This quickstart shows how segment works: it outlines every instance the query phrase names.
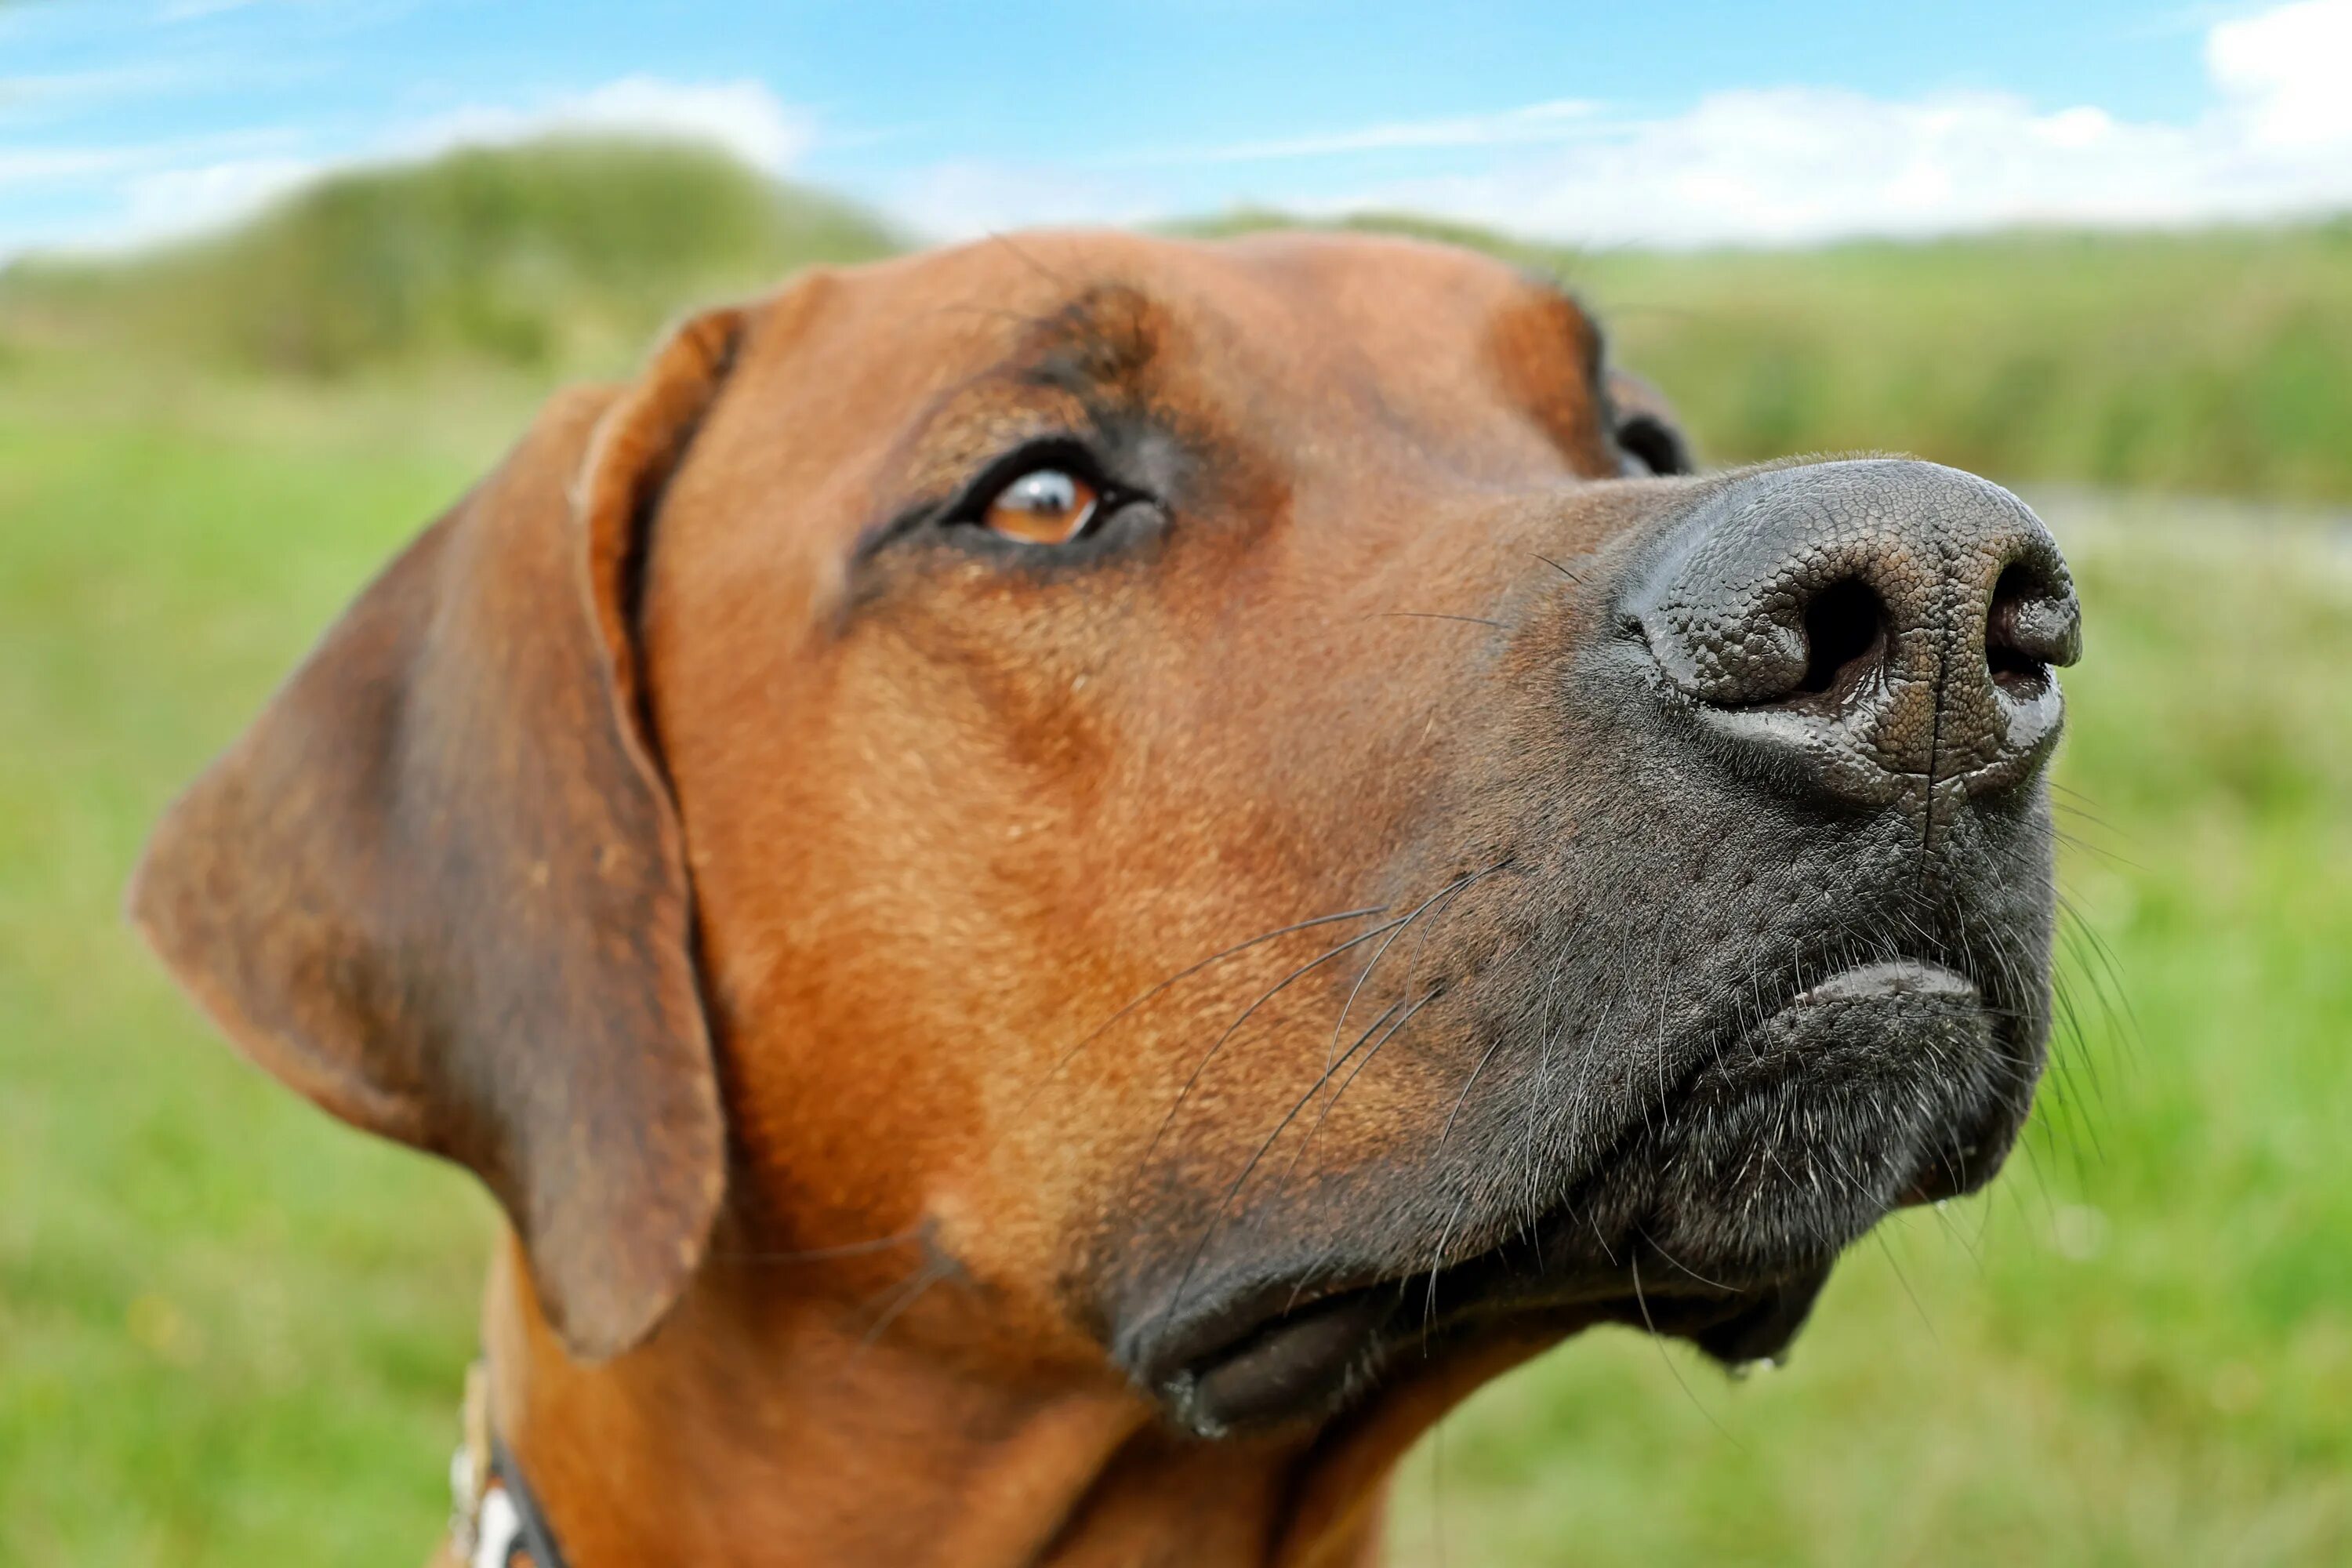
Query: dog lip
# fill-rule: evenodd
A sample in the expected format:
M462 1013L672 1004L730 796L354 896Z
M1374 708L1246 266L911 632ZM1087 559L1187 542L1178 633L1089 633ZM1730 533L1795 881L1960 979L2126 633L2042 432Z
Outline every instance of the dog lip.
M1203 1354L1195 1355L1155 1381L1180 1420L1206 1436L1240 1427L1269 1425L1300 1410L1326 1409L1344 1402L1352 1382L1370 1370L1395 1307L1377 1286L1340 1291L1250 1324L1240 1334Z
M1843 1085L1874 1086L1879 1104L1895 1109L1864 1145L1846 1151L1854 1164L1842 1187L1859 1201L1867 1187L1878 1199L1845 1215L1852 1239L1889 1211L1974 1192L1991 1178L2012 1142L2021 1110L2000 1092L2000 1074L2014 1071L2015 1046L2003 1044L2004 1018L1971 979L1940 963L1907 956L1849 966L1798 992L1697 1068L1681 1091L1706 1114L1685 1123L1687 1132L1709 1134L1714 1144L1686 1141L1652 1155L1706 1170L1738 1157L1738 1138L1760 1135L1752 1120L1759 1109L1779 1126L1773 1109L1793 1089L1837 1098ZM1730 1193L1704 1192L1685 1212L1720 1212Z
M1727 1366L1780 1359L1803 1322L1830 1269L1826 1259L1737 1286L1700 1282L1665 1270L1629 1278L1619 1269L1543 1279L1499 1266L1499 1250L1457 1261L1442 1271L1435 1291L1446 1303L1423 1312L1409 1279L1390 1278L1330 1293L1286 1310L1245 1319L1242 1308L1214 1314L1220 1326L1244 1325L1222 1342L1180 1361L1168 1357L1144 1379L1179 1425L1206 1438L1327 1417L1386 1376L1393 1352L1417 1340L1424 1359L1486 1329L1548 1325L1564 1334L1598 1322L1619 1322L1664 1337L1683 1338Z
M1708 1261L1708 1276L1694 1274L1664 1253L1644 1260L1630 1291L1622 1258L1603 1245L1602 1256L1580 1257L1574 1247L1530 1269L1505 1246L1449 1260L1433 1279L1425 1268L1405 1277L1386 1269L1326 1279L1302 1289L1297 1277L1259 1281L1155 1334L1147 1352L1128 1362L1179 1423L1205 1436L1330 1414L1379 1377L1409 1329L1427 1342L1507 1321L1618 1322L1690 1341L1710 1357L1731 1365L1778 1359L1802 1325L1839 1249L1755 1258L1737 1269ZM1746 1098L1793 1074L1817 1071L1884 1029L1940 1021L1943 1028L1989 1027L1979 986L1950 967L1913 956L1849 965L1792 993L1745 1035L1748 1049L1695 1063L1676 1094ZM1566 1219L1590 1194L1581 1183L1538 1228L1576 1227ZM1940 1193L1890 1193L1887 1208ZM1431 1280L1425 1292L1406 1288L1416 1279Z
M1669 1259L1629 1277L1621 1258L1584 1258L1563 1268L1531 1268L1507 1244L1450 1261L1438 1270L1383 1271L1303 1289L1295 1278L1265 1281L1161 1331L1143 1353L1127 1358L1139 1383L1157 1395L1176 1423L1207 1438L1329 1415L1381 1377L1392 1352L1410 1339L1423 1348L1503 1323L1557 1322L1566 1332L1595 1322L1617 1321L1693 1341L1717 1325L1755 1320L1768 1295L1775 1300L1792 1284L1781 1275L1722 1284L1674 1271ZM1741 1360L1776 1352L1802 1321L1802 1310L1773 1320L1787 1325L1770 1351L1753 1351ZM1816 1277L1801 1292L1807 1306L1819 1284Z
M1832 1268L1826 1262L1796 1271L1755 1290L1736 1311L1687 1335L1699 1350L1726 1367L1737 1370L1761 1363L1777 1366L1784 1361L1790 1346L1809 1317Z
M1323 1315L1336 1315L1395 1282L1391 1275L1367 1269L1306 1280L1295 1272L1279 1272L1212 1294L1202 1307L1159 1318L1128 1340L1120 1353L1141 1384L1163 1387L1185 1378L1194 1378L1255 1354L1276 1336Z

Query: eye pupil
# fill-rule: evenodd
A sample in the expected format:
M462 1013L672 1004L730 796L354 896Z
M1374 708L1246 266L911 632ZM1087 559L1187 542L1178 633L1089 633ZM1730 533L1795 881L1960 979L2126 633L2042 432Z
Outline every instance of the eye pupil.
M983 521L991 530L1007 537L1032 543L1061 543L1077 536L1091 520L1098 499L1095 489L1067 471L1053 468L1038 468L1024 473L1006 485L989 504Z
M1022 510L1043 513L1062 513L1073 509L1076 503L1077 485L1070 476L1058 470L1033 471L1015 480L1006 492L1005 501Z

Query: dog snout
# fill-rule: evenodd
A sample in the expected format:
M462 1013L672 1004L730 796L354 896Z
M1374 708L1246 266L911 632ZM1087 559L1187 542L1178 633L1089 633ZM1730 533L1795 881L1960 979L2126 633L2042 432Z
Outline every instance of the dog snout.
M1626 595L1624 614L1654 660L1670 702L1695 717L1723 750L1808 793L1858 803L1919 802L2018 787L2039 773L2063 723L2063 699L2053 668L2073 663L2080 646L2080 614L2063 555L2041 521L2010 492L1969 474L1912 459L1862 459L1765 470L1707 491L1664 531L1663 546Z

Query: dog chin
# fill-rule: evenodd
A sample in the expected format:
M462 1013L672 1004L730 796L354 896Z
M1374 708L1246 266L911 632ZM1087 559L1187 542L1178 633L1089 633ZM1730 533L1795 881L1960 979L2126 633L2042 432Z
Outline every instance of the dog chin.
M1851 968L1809 989L1691 1075L1670 1118L1643 1131L1595 1206L1634 1215L1630 1233L1662 1256L1738 1284L1780 1276L1806 1256L1832 1256L1895 1207L1972 1192L1992 1174L2013 1136L2036 1066L2032 1050L2018 1048L1967 978L1936 964L1900 960Z
M1683 1339L1731 1369L1781 1360L1804 1323L1838 1254L1895 1207L1973 1191L1995 1171L2019 1121L2014 1088L2032 1082L2032 1061L2006 1047L1998 1020L1966 977L1934 964L1902 960L1852 968L1811 987L1698 1068L1670 1100L1673 1110L1543 1218L1484 1253L1318 1293L1276 1278L1194 1315L1155 1341L1137 1372L1177 1423L1204 1436L1328 1418L1433 1359L1491 1334L1563 1336L1600 1321Z

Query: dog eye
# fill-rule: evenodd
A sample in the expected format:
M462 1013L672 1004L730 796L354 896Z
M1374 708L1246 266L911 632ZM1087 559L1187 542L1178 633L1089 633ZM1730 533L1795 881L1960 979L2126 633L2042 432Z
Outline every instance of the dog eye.
M1094 487L1063 468L1041 468L1022 473L995 493L982 513L979 521L996 534L1025 543L1046 545L1067 542L1083 533L1095 516L1101 497Z

